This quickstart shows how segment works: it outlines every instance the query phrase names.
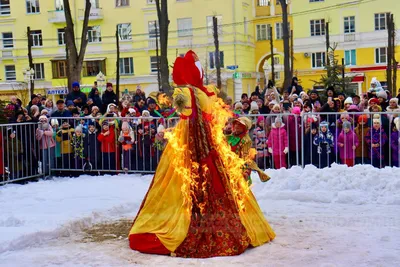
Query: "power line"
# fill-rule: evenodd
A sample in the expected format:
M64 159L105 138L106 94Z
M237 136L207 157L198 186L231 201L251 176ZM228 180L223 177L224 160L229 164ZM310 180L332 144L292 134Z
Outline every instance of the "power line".
M342 3L329 6L321 8L317 8L309 10L306 10L289 14L292 17L305 15L322 12L323 11L333 10L355 5L359 5L379 1L377 0L354 0L356 1ZM223 28L251 23L256 23L261 21L265 21L268 17L264 17L262 18L257 18L252 20L244 21L229 23L218 25L218 27ZM193 28L189 30L172 30L168 33L178 33L186 31L193 31L208 30L212 29L212 26L205 26ZM149 36L149 32L144 33L132 34L126 36L133 38L130 41L134 41L133 37ZM42 38L41 41L58 41L58 38ZM115 39L115 35L110 36L101 36L101 39ZM25 39L16 38L12 41L27 41L27 38ZM12 40L10 39L0 39L1 40ZM76 40L80 40L80 38L76 38ZM149 40L147 39L142 41Z

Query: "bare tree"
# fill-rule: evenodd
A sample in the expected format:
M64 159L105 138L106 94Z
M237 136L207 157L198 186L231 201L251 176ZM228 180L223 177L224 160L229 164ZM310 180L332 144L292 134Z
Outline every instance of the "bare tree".
M392 70L393 64L392 66L393 54L393 42L392 44L393 36L393 31L392 27L393 23L392 18L393 20L393 15L389 13L387 15L387 24L388 38L387 57L387 67L386 71L387 79L387 89L391 92L393 92L392 79Z
M269 33L270 44L271 56L271 70L272 76L271 74L271 79L274 85L275 85L275 68L274 51L274 44L273 39L272 26L270 25L268 25ZM268 77L265 78L266 83L268 83Z
M213 30L215 49L215 60L217 80L217 88L221 89L222 85L221 76L221 74L220 57L218 31L218 21L217 17L214 16L213 19Z
M281 4L282 12L282 26L284 50L284 81L283 88L287 88L290 86L292 78L290 68L291 70L290 63L290 47L289 32L288 11L288 5L287 0L279 0Z
M116 47L117 51L116 68L116 94L119 102L120 86L120 47L119 40L120 40L118 24L116 27Z
M28 46L28 53L29 69L34 69L34 66L32 52L33 41L31 32L30 27L27 27ZM34 93L34 79L31 79L30 77L30 95L33 95Z
M170 85L169 80L169 76L168 53L168 30L170 21L168 15L168 0L156 0L157 13L158 17L159 24L160 30L160 46L161 50L160 63L161 79L161 83L162 91L170 95L172 94Z
M73 23L69 0L63 0L64 8L64 12L66 20L65 36L66 46L67 62L68 84L68 89L71 90L73 81L80 81L84 58L88 42L87 35L88 31L89 13L90 15L91 4L90 0L85 0L85 5L83 25L82 29L81 38L80 48L78 52L77 46L75 40L74 23Z

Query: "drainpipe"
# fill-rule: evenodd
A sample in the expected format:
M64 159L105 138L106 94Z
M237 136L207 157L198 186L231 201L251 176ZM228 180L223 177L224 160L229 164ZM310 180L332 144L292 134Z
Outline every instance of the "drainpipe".
M236 46L236 13L235 4L235 0L232 0L232 6L233 18L233 22L234 40L234 63L235 67L237 65ZM233 81L233 94L235 97L236 93L236 85L235 80L237 79L233 78L232 77ZM237 70L236 68L234 72L236 74ZM236 77L236 75L234 75L234 77Z

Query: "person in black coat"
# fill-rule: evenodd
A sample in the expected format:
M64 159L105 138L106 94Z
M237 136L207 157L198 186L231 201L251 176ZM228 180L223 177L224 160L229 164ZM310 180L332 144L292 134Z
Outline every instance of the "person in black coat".
M100 110L102 107L103 103L101 98L100 95L98 88L94 87L93 87L91 91L88 96L88 97L92 99L93 103L93 106L97 106Z
M311 122L307 121L304 136L304 165L310 165L310 164L315 166L318 167L319 161L319 155L317 149L317 145L316 147L313 143L318 133L318 127L317 122Z
M102 97L102 112L104 115L107 111L107 108L109 104L113 104L118 105L118 98L116 94L114 92L112 83L107 83L106 88L106 90Z
M57 107L57 111L56 109L51 115L51 118L68 118L72 117L72 115L70 111L66 109L65 108L65 104L64 100L58 100L56 103ZM60 125L62 125L62 120L58 119L59 126Z
M87 98L85 94L80 90L80 85L78 82L74 82L73 84L72 82L72 92L67 95L66 101L70 101L69 100L73 101L73 102L76 108L77 107L81 108L87 102Z
M292 79L292 83L290 87L287 90L288 93L291 94L295 94L300 95L300 94L303 90L302 85L301 87L298 83L298 79L297 77L293 77Z
M101 156L101 145L98 140L98 136L101 131L101 129L98 123L92 120L90 120L88 124L88 132L85 137L85 143L84 141L85 149L84 147L86 162L85 170L101 170L101 161L102 163Z

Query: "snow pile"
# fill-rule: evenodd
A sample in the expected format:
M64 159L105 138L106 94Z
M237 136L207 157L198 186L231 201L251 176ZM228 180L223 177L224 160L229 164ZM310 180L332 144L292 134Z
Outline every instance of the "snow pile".
M304 202L338 203L349 204L373 204L400 205L400 168L392 168L378 169L368 165L364 166L358 165L351 168L341 165L336 164L329 169L319 170L313 166L306 166L305 170L297 166L288 170L284 169L278 170L268 170L267 172L272 178L268 183L262 184L256 175L252 177L256 184L253 188L253 191L259 200L269 199L280 200L294 200Z

